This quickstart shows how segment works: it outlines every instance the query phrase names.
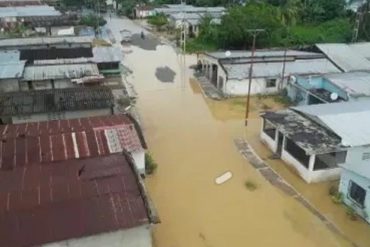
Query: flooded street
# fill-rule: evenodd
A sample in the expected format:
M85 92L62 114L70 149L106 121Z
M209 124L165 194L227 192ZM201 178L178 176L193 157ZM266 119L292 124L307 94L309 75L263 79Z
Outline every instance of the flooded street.
M128 79L134 86L138 96L137 104L149 149L159 166L155 174L145 179L148 189L160 216L162 223L154 227L154 239L156 247L220 247L273 246L352 246L348 242L326 227L326 225L295 200L287 196L268 183L239 153L233 143L234 138L246 136L243 120L229 108L204 98L198 86L193 80L189 80L191 73L189 66L196 63L195 57L178 55L172 47L158 41L154 46L145 45L145 49L133 45L124 49L128 51L123 63L134 72ZM120 37L120 30L127 29L138 35L143 30L128 19L111 18L107 23L118 41ZM233 175L231 179L223 184L217 186L214 179L229 170ZM253 191L249 191L244 184L248 180L258 187ZM158 77L158 71L163 74Z

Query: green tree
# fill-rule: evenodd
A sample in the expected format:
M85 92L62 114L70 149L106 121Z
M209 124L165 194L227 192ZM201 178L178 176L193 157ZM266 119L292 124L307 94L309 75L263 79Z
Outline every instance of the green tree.
M279 19L279 13L277 8L269 4L261 3L252 3L242 7L235 7L230 9L228 14L222 18L222 22L219 28L219 34L221 46L229 48L246 48L251 46L252 38L249 31L252 29L265 29L265 32L257 36L257 44L260 46L264 46L275 43L277 38L279 40L279 34L283 27Z
M148 23L157 27L158 30L162 28L162 27L168 23L167 17L163 14L157 14L157 15L149 17L148 19Z
M96 30L101 26L105 25L106 24L106 20L103 17L95 15L96 14L90 14L86 16L84 16L82 17L80 23L82 25L90 26L94 28Z
M321 22L331 20L335 18L342 17L345 15L345 7L346 5L345 0L305 0L303 6L304 6L301 11L303 20L305 21L312 22Z
M286 0L283 4L279 5L278 9L278 13L280 20L283 25L294 25L296 24L298 19L299 19L299 13L301 8L301 4L300 0Z

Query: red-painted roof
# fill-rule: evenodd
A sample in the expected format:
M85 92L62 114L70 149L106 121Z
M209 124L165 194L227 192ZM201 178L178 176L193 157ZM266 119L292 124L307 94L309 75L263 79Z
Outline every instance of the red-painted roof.
M95 117L67 120L58 120L20 124L0 125L0 170L8 170L17 167L21 167L33 163L38 163L69 160L81 158L104 156L114 153L119 153L124 149L129 152L135 152L143 150L142 144L133 122L126 115L111 115L113 116Z
M17 166L10 170L0 170L0 246L8 247L31 246L101 233L138 226L149 222L148 213L138 183L137 178L131 166L123 154L115 154L107 156L68 161L36 163L28 161L30 165L24 166Z

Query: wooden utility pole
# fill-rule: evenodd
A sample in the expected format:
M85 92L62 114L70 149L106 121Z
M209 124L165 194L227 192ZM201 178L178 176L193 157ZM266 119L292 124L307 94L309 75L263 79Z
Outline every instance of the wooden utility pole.
M256 38L258 34L265 31L264 29L250 29L246 31L251 34L253 36L252 49L250 66L249 73L249 77L248 90L246 104L245 122L245 126L249 125L248 124L249 111L250 101L250 93L252 81L253 72L253 68L255 51L256 47L255 49Z

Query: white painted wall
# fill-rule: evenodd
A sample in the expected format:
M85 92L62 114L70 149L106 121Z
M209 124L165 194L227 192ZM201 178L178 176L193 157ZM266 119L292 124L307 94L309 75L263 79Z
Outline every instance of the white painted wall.
M281 159L288 165L295 169L298 173L307 183L311 183L311 172L297 160L289 153L283 148L281 156ZM311 163L311 158L310 161Z
M361 146L357 147L353 147L348 149L345 163L350 164L354 164L358 163L363 162L362 157L363 153L370 153L370 146Z
M152 245L151 229L150 225L145 224L145 225L125 230L120 230L113 232L104 233L87 237L80 238L76 239L72 239L54 243L41 245L40 247L151 247Z
M344 203L351 207L362 217L368 222L370 223L370 180L365 178L350 171L345 169L342 170L341 178L339 186L339 190L343 195L343 199ZM350 182L351 180L366 190L366 195L364 204L365 208L362 208L356 204L350 199L349 194Z
M24 123L31 122L46 121L56 119L71 119L87 117L100 116L104 116L111 115L111 111L108 107L104 109L99 109L80 111L73 111L57 113L50 113L34 114L30 115L14 116L12 118L12 123L16 124L17 123Z
M249 79L238 80L234 79L229 79L226 84L225 92L224 93L231 96L244 96L248 94L248 91ZM251 95L260 94L270 94L277 93L278 91L278 85L281 79L277 79L276 86L274 87L267 88L266 85L266 79L264 78L254 78L252 79L251 88L251 92L250 90Z
M139 173L144 175L145 173L145 152L146 151L143 150L139 151L131 153L132 158L134 159L135 165L139 172Z
M0 81L0 92L12 92L19 91L19 84L17 79L4 79Z
M311 178L311 182L315 183L320 182L335 180L338 180L340 177L340 173L341 175L342 168L338 167L336 168L331 168L320 170L318 170L312 171L310 176Z

